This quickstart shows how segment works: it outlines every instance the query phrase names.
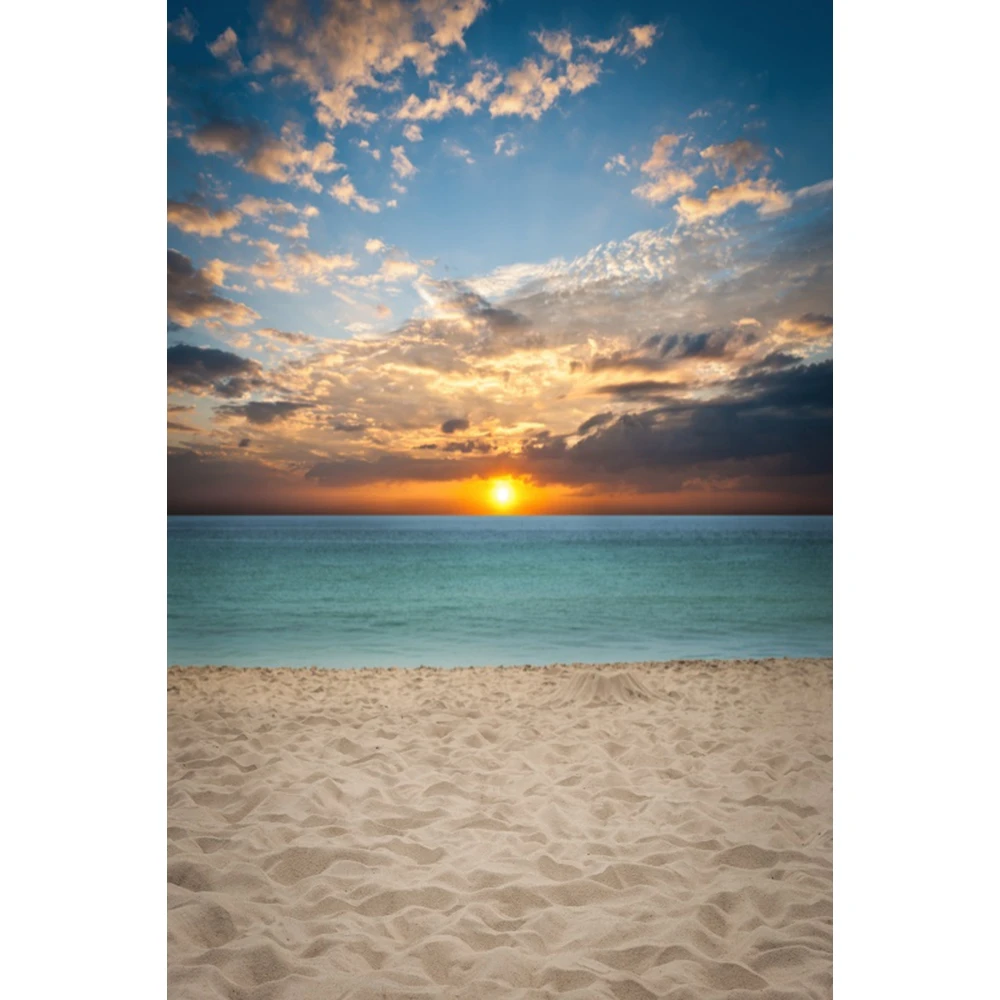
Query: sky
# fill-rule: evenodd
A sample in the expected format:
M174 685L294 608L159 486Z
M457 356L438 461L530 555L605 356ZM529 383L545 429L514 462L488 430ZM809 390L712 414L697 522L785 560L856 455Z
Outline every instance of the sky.
M168 4L167 380L168 508L172 513L484 514L830 513L832 501L832 14L827 3L550 3L513 0L267 0L261 3Z

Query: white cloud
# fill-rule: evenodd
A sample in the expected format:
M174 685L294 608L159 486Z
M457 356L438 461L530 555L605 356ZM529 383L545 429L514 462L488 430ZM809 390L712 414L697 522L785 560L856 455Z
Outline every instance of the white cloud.
M411 142L419 142L423 140L423 135L420 126L413 123L409 123L403 129L403 134L404 138Z
M620 36L613 36L609 38L601 40L593 40L589 38L584 38L579 41L580 45L599 55L604 55L611 51L620 41Z
M641 53L653 45L660 32L654 23L641 26L636 26L629 29L627 38L622 46L621 50L624 55L637 57L640 61L643 57Z
M713 145L701 150L701 157L710 162L718 177L722 178L731 170L739 180L750 170L766 160L766 153L760 146L746 139L738 139L732 142Z
M190 44L197 35L199 26L197 22L189 9L185 7L180 15L173 21L168 21L168 32L175 37Z
M232 27L228 27L207 47L213 56L226 64L228 70L235 75L245 71L245 67L238 48L238 38Z
M240 223L241 215L237 210L222 208L213 211L203 205L167 200L167 216L168 224L172 225L184 232L201 236L219 237Z
M572 57L573 43L569 30L553 31L542 30L534 34L535 37L546 52L565 61L569 61Z
M526 58L519 67L508 72L505 78L503 91L494 98L489 107L491 117L516 116L529 117L536 121L554 104L561 93L567 91L574 94L596 83L600 72L600 64L585 59L566 64L560 73L552 59Z
M336 0L317 13L295 0L268 0L261 26L262 50L253 67L260 73L280 71L303 85L312 96L317 120L327 128L374 121L378 116L361 106L358 94L360 88L382 88L409 63L421 77L434 74L438 60L453 46L464 48L464 33L486 7L485 0L420 0L410 3L399 0Z
M829 179L819 183L798 189L794 194L795 200L811 197L821 196L833 192L833 180Z
M508 132L497 136L494 142L494 154L512 157L516 155L523 150L523 146L515 139L513 133Z
M396 110L394 117L400 120L431 120L438 121L454 111L468 116L477 111L502 82L502 78L495 74L489 76L478 70L469 81L460 89L451 84L443 84L432 80L429 86L431 96L422 100L412 93L408 96L401 107Z
M685 196L678 199L675 209L683 222L694 223L724 214L740 204L749 204L758 206L758 213L763 216L774 214L787 210L792 205L792 198L766 177L753 180L745 179L727 187L711 189L703 199Z
M649 176L652 180L633 189L633 194L653 203L660 203L682 193L693 190L696 184L693 174L676 166L673 161L674 150L683 137L675 134L664 134L657 139L652 148L650 157L641 165L640 170Z
M263 257L250 265L239 265L217 261L211 263L219 267L222 273L232 271L248 274L259 288L267 287L291 293L300 291L302 280L329 286L329 278L336 272L356 268L357 262L351 254L333 254L325 255L306 249L293 251L282 255L277 243L262 239L251 242L263 252Z
M619 153L614 155L605 162L603 169L607 172L613 172L621 174L627 174L631 168L624 154Z
M321 142L311 149L306 145L301 129L292 123L285 123L279 138L268 134L255 124L218 119L197 127L188 137L188 144L200 155L224 155L235 159L242 169L277 183L293 183L318 193L323 189L315 174L333 172L341 166L334 158L334 145L329 142Z
M346 174L329 189L329 194L342 204L349 206L353 204L365 212L377 213L381 210L378 202L360 195L354 185Z
M392 168L395 173L402 178L406 178L415 175L418 171L406 155L405 149L402 145L391 147L392 161Z
M387 245L380 239L376 238L370 238L365 243L365 250L371 254L376 254L387 249Z
M464 148L452 139L445 139L442 144L442 148L447 154L456 158L464 159L466 163L471 165L475 163L475 159L472 156L470 150Z

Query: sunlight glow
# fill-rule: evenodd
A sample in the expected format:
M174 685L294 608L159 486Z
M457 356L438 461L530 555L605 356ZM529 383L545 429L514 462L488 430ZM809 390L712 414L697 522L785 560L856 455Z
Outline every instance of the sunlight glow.
M494 506L501 510L509 508L516 501L516 496L514 488L509 480L494 480L490 489L490 497Z

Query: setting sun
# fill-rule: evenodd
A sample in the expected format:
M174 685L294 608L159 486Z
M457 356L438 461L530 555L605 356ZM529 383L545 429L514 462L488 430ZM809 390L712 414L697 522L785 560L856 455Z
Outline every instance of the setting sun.
M490 497L493 504L498 508L505 509L511 506L516 501L516 495L512 484L507 480L497 480L492 483L490 491Z

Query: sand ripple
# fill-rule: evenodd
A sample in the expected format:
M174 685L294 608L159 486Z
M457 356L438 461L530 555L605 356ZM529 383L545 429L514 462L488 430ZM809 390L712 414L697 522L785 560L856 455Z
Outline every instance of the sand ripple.
M831 995L831 663L814 660L485 669L325 671L176 668L169 672L168 868L170 995L173 999L306 1000L417 998L671 998L675 1000L827 998Z

